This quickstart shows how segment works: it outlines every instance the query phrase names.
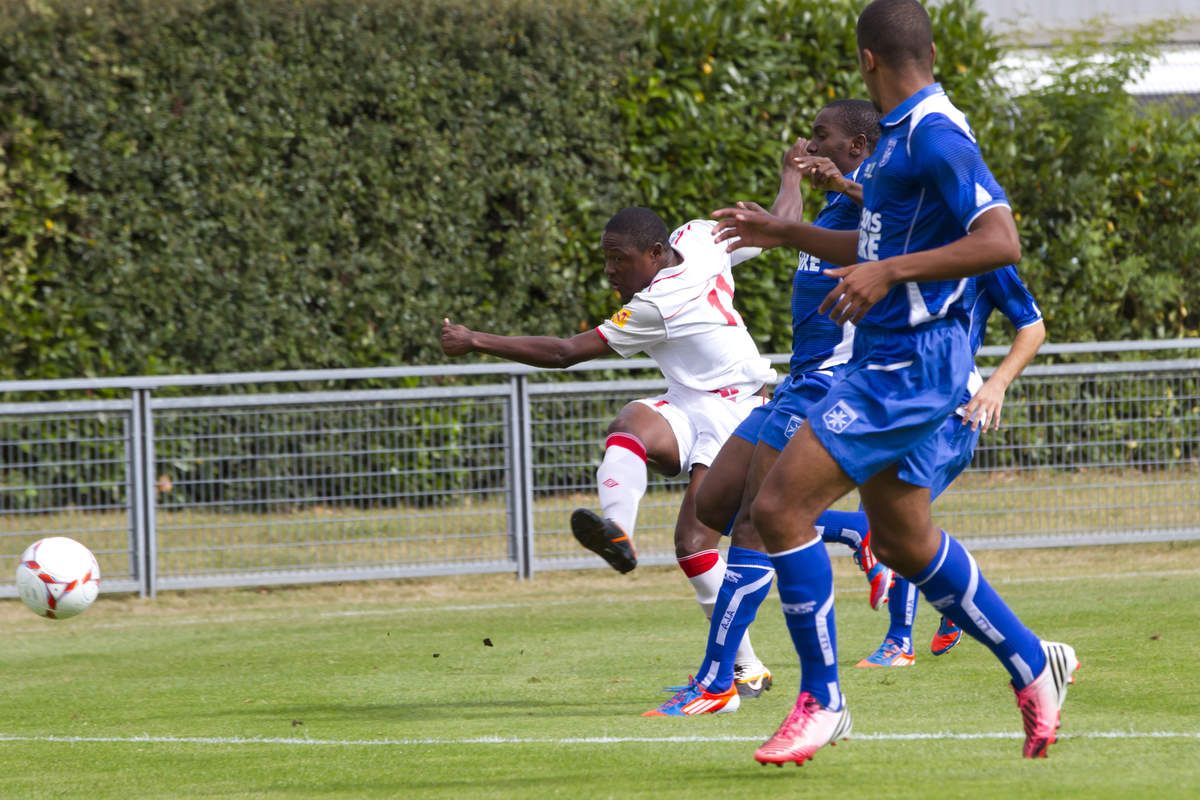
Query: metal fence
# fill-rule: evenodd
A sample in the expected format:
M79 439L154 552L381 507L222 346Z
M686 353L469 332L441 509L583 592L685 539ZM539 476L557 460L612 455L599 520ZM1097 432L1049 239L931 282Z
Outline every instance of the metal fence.
M11 566L27 544L45 535L70 535L91 547L101 562L104 591L131 591L153 596L158 590L491 572L531 576L540 570L608 567L576 544L565 526L571 509L595 505L594 475L606 426L624 404L664 388L650 361L604 360L556 374L517 365L481 365L1 383L0 424L0 552ZM1200 339L1152 342L1045 346L1037 363L1009 390L1001 432L984 435L972 466L936 504L937 521L977 549L1200 539ZM673 563L672 532L684 478L653 478L639 515L636 539L642 564ZM11 570L0 571L0 596L15 596ZM1004 348L985 348L981 356L994 359ZM1150 359L1168 349L1183 358Z

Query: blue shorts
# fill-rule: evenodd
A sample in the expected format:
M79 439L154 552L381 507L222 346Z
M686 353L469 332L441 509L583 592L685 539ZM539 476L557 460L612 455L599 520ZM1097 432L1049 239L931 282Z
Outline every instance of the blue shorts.
M940 473L957 475L970 459L969 454L956 471L947 468L955 436L927 441L948 421L960 425L961 419L947 420L963 400L973 364L965 325L957 319L942 319L901 332L860 326L856 332L851 360L841 370L826 395L808 410L814 435L848 475L859 485L885 469L897 465L900 479L918 486L945 488L949 481L938 478Z
M778 384L772 394L771 400L764 406L754 409L732 434L753 444L764 443L781 452L807 417L809 408L826 394L833 381L832 373L814 372L805 373L798 377L790 375Z
M971 462L980 434L980 430L973 430L970 424L964 425L962 417L953 412L935 432L920 443L915 453L914 463L933 464L932 473L928 475L928 483L916 480L914 475L902 471L901 478L907 482L922 486L929 485L931 500L936 499Z

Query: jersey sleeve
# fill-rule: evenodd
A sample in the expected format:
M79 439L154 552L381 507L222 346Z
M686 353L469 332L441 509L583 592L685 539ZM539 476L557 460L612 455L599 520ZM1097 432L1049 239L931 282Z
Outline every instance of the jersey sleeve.
M988 294L992 304L1006 316L1018 331L1043 319L1041 311L1029 290L1021 280L1014 266L1010 265L982 275L978 279L983 290Z
M658 343L666 340L667 334L665 323L660 312L654 304L636 296L609 319L600 324L596 329L612 350L624 358L628 358Z
M967 132L943 115L937 114L925 118L910 135L909 141L913 160L925 185L933 185L963 228L967 231L979 215L994 207L1010 207L1007 196L986 165L976 143Z

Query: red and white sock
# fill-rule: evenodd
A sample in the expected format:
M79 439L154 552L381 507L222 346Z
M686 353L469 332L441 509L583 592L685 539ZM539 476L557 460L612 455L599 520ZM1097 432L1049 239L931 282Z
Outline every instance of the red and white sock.
M710 621L724 577L726 563L717 549L711 549L677 559L679 565L696 592L697 601Z
M596 473L599 501L603 517L616 523L628 536L632 537L640 501L645 493L647 485L646 451L644 445L637 437L627 433L613 433L606 438L604 458Z

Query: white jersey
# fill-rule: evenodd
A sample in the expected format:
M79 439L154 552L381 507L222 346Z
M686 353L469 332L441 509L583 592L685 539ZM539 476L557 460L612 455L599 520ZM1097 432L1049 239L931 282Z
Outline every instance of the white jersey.
M751 394L775 376L768 360L761 357L741 317L733 307L734 283L731 267L761 252L751 247L726 254L726 243L713 242L714 220L693 220L674 231L668 240L683 262L660 271L651 283L596 329L614 351L626 358L643 351L656 361L669 385L699 391L744 393Z

